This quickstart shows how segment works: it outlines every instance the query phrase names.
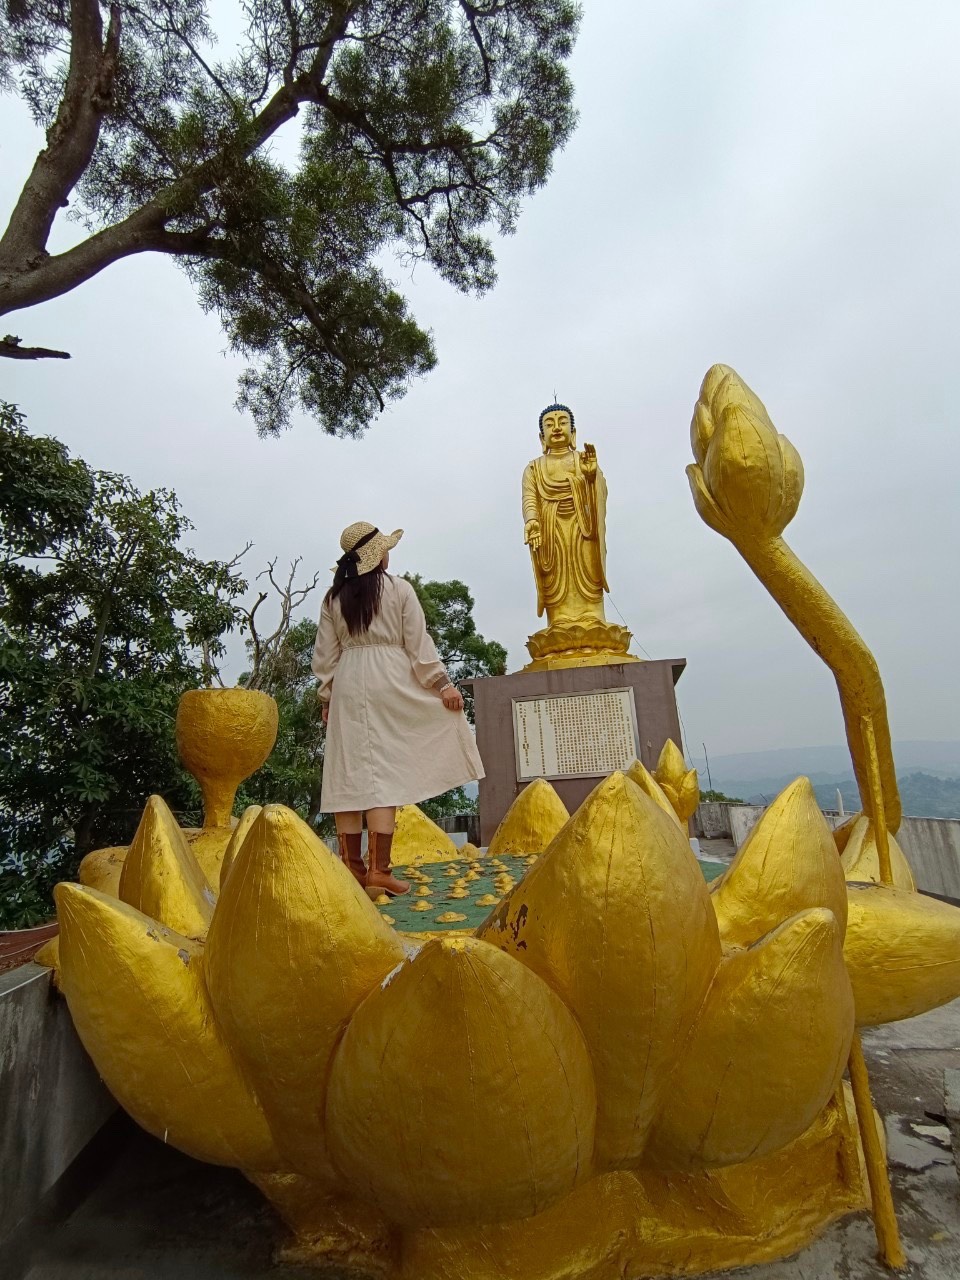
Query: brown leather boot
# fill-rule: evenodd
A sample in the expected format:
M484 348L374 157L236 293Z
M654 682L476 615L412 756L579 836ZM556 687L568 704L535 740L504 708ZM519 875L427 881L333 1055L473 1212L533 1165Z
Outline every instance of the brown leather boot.
M373 832L368 832L368 854L369 868L366 875L365 885L367 894L373 899L384 893L394 897L409 893L412 885L395 877L392 873L390 858L393 835Z
M365 887L366 869L361 855L362 841L362 833L338 833L338 845L341 859L351 872L361 887Z

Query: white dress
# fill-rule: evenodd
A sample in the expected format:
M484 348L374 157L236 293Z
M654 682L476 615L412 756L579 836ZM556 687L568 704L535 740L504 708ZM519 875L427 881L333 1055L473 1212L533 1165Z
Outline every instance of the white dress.
M415 591L407 581L385 573L380 609L366 633L350 636L337 601L323 604L311 667L319 682L318 697L330 703L324 755L321 808L328 813L416 803L485 776L473 734L463 713L445 709L437 689L449 680L426 628L424 615Z

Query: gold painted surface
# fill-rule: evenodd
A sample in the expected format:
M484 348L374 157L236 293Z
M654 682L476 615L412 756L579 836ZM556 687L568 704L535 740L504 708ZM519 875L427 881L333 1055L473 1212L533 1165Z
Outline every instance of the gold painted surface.
M526 670L554 669L571 666L632 662L638 660L627 653L631 638L628 629L606 621L603 597L609 590L606 577L606 479L597 464L595 447L588 444L578 453L575 428L570 412L556 406L542 416L540 428L542 455L528 464L522 476L522 504L525 543L529 548L536 587L538 618L546 614L547 626L527 639L531 661Z
M341 864L295 815L278 806L245 815L205 947L99 892L75 885L59 887L61 979L82 1039L109 1087L138 1122L194 1156L239 1166L271 1197L296 1234L281 1255L289 1260L354 1266L394 1280L621 1279L622 1275L688 1273L770 1259L801 1246L830 1218L864 1203L858 1148L831 1096L853 1028L853 994L841 951L844 888L839 858L802 779L785 789L712 898L670 804L652 778L653 797L623 774L604 780L529 869L518 857L492 857L496 892L508 895L474 936L456 929L438 937L428 927L478 875L476 860L410 870L412 879L435 896L418 900L427 931L403 935L390 928ZM960 993L960 911L913 893L875 886L851 886L847 957L863 1018L906 1017ZM129 873L167 910L186 900L200 872L162 809L152 805Z
M213 914L214 894L173 815L159 796L151 796L125 859L119 884L119 899L179 933L195 939L205 936Z
M399 1273L403 1280L605 1280L658 1275L692 1275L771 1261L798 1251L837 1217L868 1207L850 1092L845 1087L827 1106L807 1132L783 1150L741 1166L695 1173L617 1172L591 1180L548 1211L524 1222L483 1228L420 1230L404 1236Z
M540 853L545 849L570 818L569 812L553 786L545 779L537 778L524 787L506 812L490 842L488 853L490 857L521 853Z
M699 803L699 788L697 770L687 768L682 752L671 739L667 739L662 749L654 776L682 823L686 823L696 810Z
M398 807L396 815L396 828L390 856L394 866L413 867L461 859L461 852L451 838L416 805Z
M92 889L64 882L54 890L60 925L60 980L77 1032L106 1084L121 1106L147 1131L196 1158L218 1164L265 1170L276 1168L279 1160L263 1111L248 1088L214 1018L203 974L203 948L126 904Z
M881 883L879 859L871 821L865 814L857 816L847 831L841 856L841 862L847 881L860 883L869 882ZM916 891L916 885L910 865L894 836L888 836L893 886L909 891Z
M125 859L128 851L126 846L108 847L93 851L85 856L79 866L78 879L81 884L101 891L115 897L119 897L119 885Z
M775 1151L801 1135L815 1119L838 1087L848 1057L854 1026L853 992L844 966L842 929L831 911L819 907L792 917L748 950L726 954L708 996L679 1053L646 1159L655 1167L692 1168L738 1164Z
M847 915L847 890L832 834L819 808L809 779L798 778L776 797L750 833L726 872L711 885L711 895L725 946L750 946L796 913L815 907L829 908L838 921L842 941Z
M258 769L268 757L276 740L278 725L278 708L273 698L263 692L238 688L189 690L182 695L177 710L176 735L178 750L184 764L200 784L204 802L204 828L229 827L236 790L240 783Z
M686 837L652 800L620 772L598 785L542 856L478 932L547 980L574 1012L582 1027L594 1064L598 1087L597 1160L599 1168L623 1167L640 1160L649 1130L666 1094L679 1050L721 961L717 926L704 880Z
M221 891L237 855L252 827L262 811L262 806L252 805L246 808L232 831L224 852L220 867L218 883Z
M221 1027L243 1061L289 1165L310 1177L331 1179L335 1176L327 1155L323 1118L326 1084L334 1047L356 1007L404 956L400 938L385 923L347 868L293 812L280 806L267 806L254 818L223 888L205 950L210 995Z
M684 830L683 824L676 810L655 776L649 772L639 759L635 759L626 771L625 776L637 784L643 792Z
M475 938L441 938L428 943L367 998L349 1024L333 1063L327 1103L331 1153L356 1198L378 1204L394 1221L408 1225L462 1224L521 1218L547 1209L589 1174L597 1102L589 1057L575 1019L550 987L508 955Z
M879 884L849 885L849 914L844 953L853 986L858 1026L869 1026L915 1016L960 996L960 908L908 890Z
M783 541L780 535L797 511L803 488L803 465L793 445L775 429L761 401L731 368L715 364L705 375L691 425L691 442L696 462L686 468L698 514L714 530L731 541L795 627L831 669L837 681L849 745L861 796L870 795L866 753L860 718L869 714L875 730L887 825L893 833L900 827L901 811L882 681L872 653L833 599Z

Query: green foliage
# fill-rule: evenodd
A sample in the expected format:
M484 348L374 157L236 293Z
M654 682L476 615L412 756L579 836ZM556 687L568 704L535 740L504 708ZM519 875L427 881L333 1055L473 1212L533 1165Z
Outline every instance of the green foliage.
M490 232L511 233L523 199L541 186L575 122L567 62L575 39L580 9L570 0L249 0L236 7L244 28L233 56L216 57L206 0L16 1L0 12L0 82L23 95L51 142L37 162L43 180L14 212L5 249L0 244L0 315L65 293L117 259L146 249L175 256L194 279L201 305L218 313L233 349L250 359L238 397L263 433L277 433L301 407L331 433L355 434L435 362L433 345L383 271L387 258L428 261L457 290L484 292L496 279ZM89 229L102 234L65 254L44 254L53 219L70 194ZM300 156L291 161L271 144L278 130L297 119ZM70 35L71 9L85 35Z
M278 737L273 751L264 766L240 787L238 805L281 803L297 812L312 826L332 830L332 823L319 821L324 733L314 677L310 665L316 637L316 623L308 618L293 625L281 641L275 657L264 672L260 688L277 700L279 715Z
M74 875L81 857L92 848L129 841L148 795L160 792L175 809L196 811L196 788L176 760L173 727L179 694L204 680L200 648L216 655L236 616L233 600L245 586L229 565L201 560L180 544L191 527L171 491L139 493L126 477L89 469L54 440L30 438L18 413L9 405L0 408L0 871L9 891L0 902L0 914L19 921L49 911L49 888L58 879Z
M477 631L472 612L475 603L467 586L460 579L443 582L424 582L419 575L406 574L406 578L414 587L424 611L428 630L436 645L440 656L453 681L504 674L506 670L507 650L496 641L487 641ZM466 686L462 690L467 718L474 724L474 699L472 689Z
M437 797L422 802L419 807L435 822L444 817L468 814L477 812L477 799L468 796L463 787L457 787Z
M729 796L718 790L702 790L700 793L700 802L714 802L721 803L742 804L746 802L741 799L736 797Z

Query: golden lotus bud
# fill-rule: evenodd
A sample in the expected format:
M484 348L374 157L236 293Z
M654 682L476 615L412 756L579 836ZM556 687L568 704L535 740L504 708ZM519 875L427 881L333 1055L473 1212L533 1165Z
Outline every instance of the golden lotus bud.
M523 788L502 819L489 845L488 854L492 857L510 853L541 853L569 820L569 813L553 786L544 779L537 778Z
M780 534L795 514L803 491L803 469L801 459L791 443L776 431L761 401L731 368L720 365L712 367L704 379L694 417L691 436L696 463L687 468L695 503L703 520L724 536L774 537Z
M696 769L688 769L681 751L671 739L667 739L662 749L654 776L682 823L686 823L695 811L699 802L699 787Z
M409 868L459 859L462 855L450 837L417 806L410 804L397 808L395 833L391 851L394 865Z
M799 777L779 794L750 833L726 872L713 888L712 899L725 945L750 946L798 912L821 906L830 910L837 921L842 938L847 916L847 888L832 834L819 808L809 779Z
M849 885L849 914L844 953L855 996L857 1024L870 1026L915 1016L955 999L960 992L960 909L909 890L878 884Z
M657 780L645 767L640 760L636 758L626 771L625 776L636 784L659 808L676 822L679 826L683 825L672 803Z
M243 844L253 824L262 811L262 807L258 805L252 805L245 809L232 833L225 849L220 869L219 884L222 889L236 856Z
M680 1052L647 1155L649 1164L687 1169L738 1164L776 1150L803 1134L837 1089L847 1060L854 1028L853 995L844 962L841 928L830 910L816 909L795 916L754 946L725 957L694 1027Z
M593 791L559 835L479 932L481 936L512 954L548 981L578 1018L591 1053L598 1086L597 1161L602 1168L630 1167L638 1163L686 1036L721 960L717 925L701 870L678 823L621 773L614 773Z
M60 927L60 980L78 1034L115 1099L146 1130L196 1158L218 1164L265 1170L276 1169L280 1160L263 1112L226 1044L212 1010L203 975L203 948L126 904L94 890L65 882L55 889Z
M168 807L159 796L151 796L124 862L119 882L119 899L184 936L199 938L205 937L213 913L214 895L194 855Z
M264 808L252 824L223 887L207 942L206 963L211 995L221 1026L245 1065L270 1118L279 1145L294 1168L310 1177L331 1178L323 1122L325 1087L333 1051L348 1019L362 1000L404 956L400 939L387 925L347 869L294 812L276 805Z
M381 1206L395 1221L426 1226L500 1221L539 1214L591 1173L596 1097L589 1056L575 1019L547 984L504 953L474 938L442 938L429 943L369 996L351 1020L334 1059L326 1107L331 1151L353 1194Z

